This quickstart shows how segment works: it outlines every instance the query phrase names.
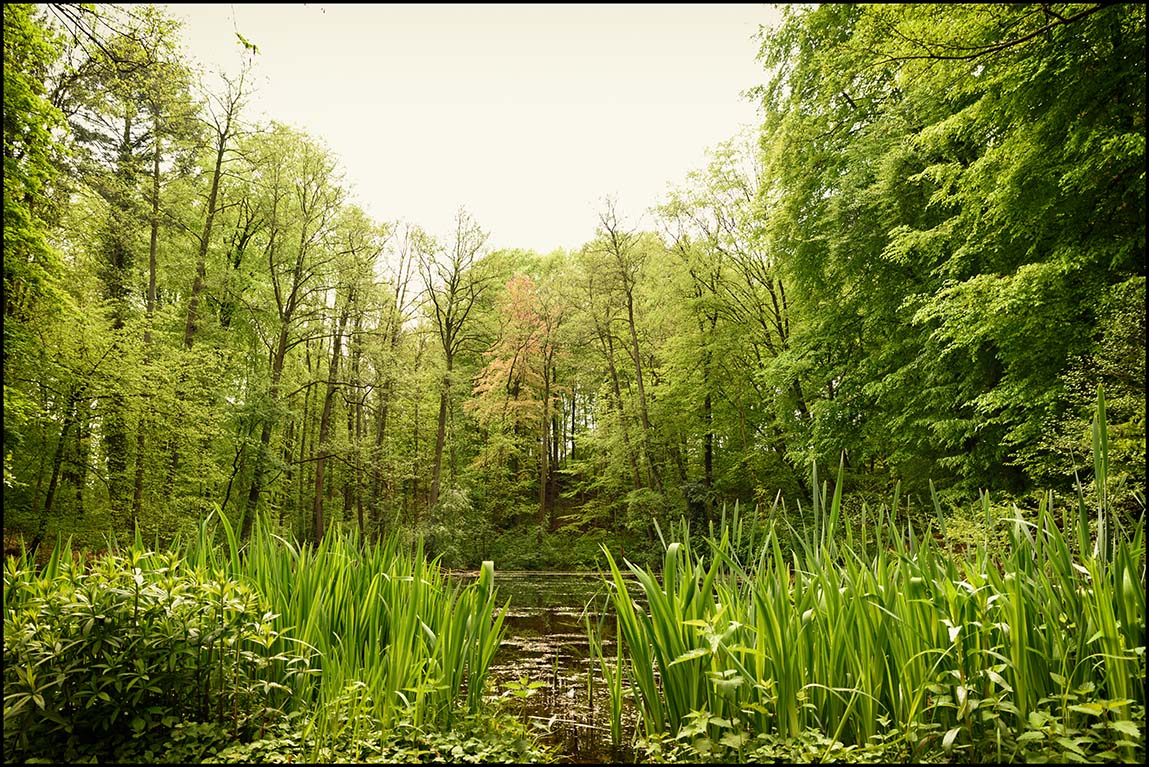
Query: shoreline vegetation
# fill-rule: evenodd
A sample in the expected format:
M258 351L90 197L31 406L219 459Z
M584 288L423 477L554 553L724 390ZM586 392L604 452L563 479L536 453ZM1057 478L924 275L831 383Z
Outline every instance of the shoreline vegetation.
M1145 529L1119 523L1105 503L1080 491L1071 528L1063 530L1052 504L997 520L983 495L983 539L962 547L914 526L897 503L845 517L842 469L813 497L814 526L781 535L787 517L732 514L707 534L693 533L685 520L657 534L664 552L660 570L617 559L604 548L603 584L620 638L614 658L603 652L602 615L584 617L599 683L610 691L611 747L646 762L921 762L1144 761ZM410 546L394 535L377 542L332 534L318 546L295 546L258 524L244 546L223 515L202 523L195 539L162 552L146 548L138 532L131 544L85 558L60 541L40 568L25 553L5 560L5 755L8 760L195 762L563 761L523 719L514 717L514 694L492 698L485 680L511 601L500 601L494 562L486 562L473 579L452 578L417 540ZM1096 465L1103 465L1106 427L1099 419ZM546 684L523 678L520 698Z
M236 30L236 76L198 70L165 5L4 4L4 283L3 288L4 762L564 762L524 705L546 679L490 680L510 606L499 573L580 571L603 577L601 611L582 615L593 663L585 684L608 700L611 753L647 762L1144 762L1146 421L1145 4L788 4L776 26L758 29L762 83L743 94L760 106L760 121L718 145L637 222L606 197L583 243L549 253L489 246L489 232L463 205L442 237L412 221L373 219L323 137L250 113L260 72L260 29ZM372 99L392 95L365 78Z

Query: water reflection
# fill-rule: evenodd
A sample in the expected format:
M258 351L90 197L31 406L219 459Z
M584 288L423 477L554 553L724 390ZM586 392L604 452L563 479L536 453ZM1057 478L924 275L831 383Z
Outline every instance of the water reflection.
M563 762L574 763L633 762L636 755L628 748L613 749L610 740L610 700L597 660L591 657L586 632L586 619L602 627L604 657L614 665L616 628L613 610L609 608L607 580L599 573L546 572L495 572L499 602L510 599L502 645L495 655L490 673L490 698L509 697L529 721L547 732L545 741L558 747ZM637 713L632 709L624 714L624 742L637 724ZM522 700L514 695L525 676L529 683L542 683ZM641 590L636 582L631 589L632 597L640 598ZM463 579L474 577L476 573L453 573Z

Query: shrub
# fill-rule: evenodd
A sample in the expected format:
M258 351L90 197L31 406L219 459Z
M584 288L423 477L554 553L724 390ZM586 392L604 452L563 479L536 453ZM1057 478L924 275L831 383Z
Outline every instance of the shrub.
M4 578L4 746L6 759L103 757L108 754L149 753L147 743L164 741L177 724L187 721L228 723L233 736L256 730L291 693L264 671L283 656L271 656L270 648L278 637L256 593L244 583L210 576L204 569L191 569L175 554L131 549L127 554L106 553L85 566L57 547L44 571L37 572L26 559L8 558Z

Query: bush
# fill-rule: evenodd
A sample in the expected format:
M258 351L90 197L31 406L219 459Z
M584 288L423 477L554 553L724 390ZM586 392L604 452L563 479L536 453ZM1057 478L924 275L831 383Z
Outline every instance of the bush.
M477 567L485 560L490 558L491 527L484 515L476 508L468 491L459 485L449 484L444 489L432 515L435 521L431 526L427 552L433 556L441 556L441 563L444 567L453 568Z
M492 546L492 558L500 570L538 570L551 566L546 560L542 547L543 534L539 525L533 522L518 525L499 533Z
M160 745L180 722L227 723L234 738L256 729L291 694L265 671L273 662L289 660L269 652L278 637L256 593L243 583L211 577L201 570L190 570L176 554L132 550L124 555L109 553L95 559L88 568L57 550L41 573L25 560L10 557L5 564L4 687L4 747L6 760L100 758L127 753L149 754L151 742Z

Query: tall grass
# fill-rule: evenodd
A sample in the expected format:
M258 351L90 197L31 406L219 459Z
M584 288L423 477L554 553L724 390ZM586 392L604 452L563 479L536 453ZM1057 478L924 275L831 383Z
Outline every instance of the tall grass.
M138 533L123 547L111 540L109 551L86 565L61 541L43 568L36 568L28 553L5 562L5 652L19 653L20 668L5 668L5 723L29 718L71 732L70 716L106 731L121 716L143 731L187 718L233 723L234 733L250 724L262 736L268 712L303 714L301 734L318 762L346 745L367 742L362 736L400 726L449 732L459 716L479 713L489 667L502 637L507 604L497 605L493 563L485 561L476 580L466 583L449 579L436 560L427 561L421 542L405 546L397 535L370 544L351 534L330 533L318 546L297 546L259 525L242 548L225 516L203 520L194 539L160 552L147 549Z
M737 512L696 548L687 535L667 545L661 573L618 561L606 550L620 640L625 646L625 671L647 735L676 735L699 745L699 752L742 746L761 733L794 739L810 729L856 747L899 741L905 758L962 751L972 758L1022 758L1024 749L1054 732L1042 724L1054 721L1062 732L1101 733L1122 759L1144 751L1142 738L1145 698L1145 546L1143 525L1130 534L1110 522L1099 470L1098 545L1079 538L1090 520L1079 518L1074 547L1055 523L1052 493L1042 497L1034 519L1015 511L1004 552L984 544L956 553L895 523L896 506L873 513L863 506L859 540L836 529L842 518L842 469L831 500L814 480L814 529L799 535L797 547L783 550L779 533L785 517L772 513L762 542L747 544L753 529ZM646 595L645 610L627 595L627 579L636 579ZM1096 465L1103 468L1104 426L1095 427ZM1056 747L1075 758L1083 745L1065 736ZM1077 513L1092 514L1082 497ZM990 519L988 496L982 497L986 519Z
M312 664L318 674L294 676L295 693L301 701L322 710L349 696L385 728L402 716L415 726L430 725L449 728L458 712L478 712L491 660L501 641L506 605L497 605L493 564L485 561L478 579L468 584L452 582L435 561L426 560L421 541L408 547L394 534L377 543L360 541L354 532L329 534L317 545L296 545L258 525L242 550L226 518L218 518L228 545L223 549L211 545L212 533L205 521L188 554L193 563L251 583L267 600L274 626L295 653L305 646L313 655Z

